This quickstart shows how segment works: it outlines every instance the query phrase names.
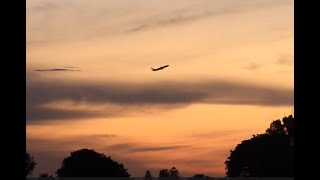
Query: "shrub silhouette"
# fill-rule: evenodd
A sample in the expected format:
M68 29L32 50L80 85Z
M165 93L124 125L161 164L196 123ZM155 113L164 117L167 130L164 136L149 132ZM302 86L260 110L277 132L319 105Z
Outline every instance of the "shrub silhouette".
M294 143L293 134L293 128L294 118L291 116L283 118L283 125L280 120L278 120L272 122L269 127L264 134L254 135L251 139L242 141L241 143L236 146L235 150L233 150L225 163L226 165L226 172L227 176L232 177L242 176L255 177L293 177L293 141Z
M26 150L26 176L27 176L31 175L37 163L35 161L33 156L31 156Z
M64 159L61 168L56 171L57 177L130 177L130 175L124 167L124 165L117 162L111 159L111 157L107 157L103 154L97 153L96 151L87 149L82 149L72 152L71 151L71 156Z

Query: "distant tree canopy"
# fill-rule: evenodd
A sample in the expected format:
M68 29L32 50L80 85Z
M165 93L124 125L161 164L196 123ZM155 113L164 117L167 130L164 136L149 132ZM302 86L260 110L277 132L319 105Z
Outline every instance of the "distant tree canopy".
M52 178L54 176L47 174L49 173L42 173L38 176L41 178L50 178L48 177Z
M97 152L93 150L87 149L82 149L70 153L72 155L68 157L63 160L61 168L56 171L57 177L130 177L130 175L124 167L124 165L112 160L111 158Z
M159 177L164 177L177 178L181 177L180 173L179 172L176 168L177 167L172 167L170 170L166 169L164 169L160 170L159 175Z
M205 175L206 174L194 174L191 179L195 180L198 179L202 178L203 180L203 178L208 179L212 179L210 180L214 179L210 177Z
M200 178L205 177L205 174L196 174L192 176L195 178Z
M170 177L170 173L168 169L162 169L161 171L160 169L159 176L160 177Z
M170 170L170 177L177 177L175 178L181 177L180 172L175 168L177 167L172 167Z
M147 170L144 177L147 178L151 178L152 176L150 171L148 170Z
M226 172L227 176L232 177L244 176L253 177L293 177L293 165L294 161L293 157L294 149L294 134L293 136L294 119L292 115L289 116L283 118L282 121L278 120L272 122L269 127L264 134L254 135L251 139L242 141L241 143L237 145L235 149L233 150L225 163L226 165Z
M26 150L26 176L27 176L31 175L37 163L35 161L33 157L34 156L31 156Z

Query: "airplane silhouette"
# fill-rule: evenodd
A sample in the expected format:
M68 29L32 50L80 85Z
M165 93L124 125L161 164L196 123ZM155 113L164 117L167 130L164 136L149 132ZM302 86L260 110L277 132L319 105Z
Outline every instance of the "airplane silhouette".
M169 66L170 65L164 65L166 66L162 66L160 67L155 69L151 67L152 71L156 71L161 70Z

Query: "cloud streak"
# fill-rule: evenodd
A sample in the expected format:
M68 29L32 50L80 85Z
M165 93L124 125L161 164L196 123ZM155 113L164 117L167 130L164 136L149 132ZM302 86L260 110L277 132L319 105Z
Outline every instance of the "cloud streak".
M72 69L75 67L70 67L68 68L61 68L47 69L37 69L34 71L41 71L44 72L42 71L46 72L44 71L53 72L59 72L74 71L82 71L78 69Z
M204 133L199 133L190 135L189 137L197 139L201 138L200 139L208 138L211 139L217 139L224 138L224 139L228 136L237 135L241 133L245 133L249 131L245 129L240 129L242 130L230 130L220 131L216 131Z
M106 149L114 151L114 150L119 151L127 151L132 153L135 152L147 152L164 151L174 150L191 147L187 145L159 145L144 145L133 143L122 143L120 144L116 144L106 147Z
M272 87L264 87L251 84L242 84L238 82L227 82L219 80L212 80L197 82L175 82L165 81L154 83L128 83L106 82L101 83L85 82L53 82L41 80L27 82L27 98L27 121L57 119L87 118L92 117L103 117L124 115L131 111L139 111L148 107L147 109L158 108L175 108L189 105L193 103L219 104L242 105L277 106L289 106L293 105L293 89L283 89ZM62 105L65 101L73 103Z
M31 12L35 12L45 17L41 23L37 23L30 27L30 31L36 27L51 33L49 37L45 32L42 37L38 35L38 39L33 39L32 32L27 38L27 47L35 45L64 41L80 41L105 38L108 36L122 35L126 35L159 28L168 27L214 17L225 15L249 12L261 8L267 8L285 5L291 5L292 1L288 0L276 1L236 1L232 0L222 3L211 1L186 1L174 6L163 7L164 4L172 4L167 2L161 3L146 1L140 2L146 6L145 9L154 9L154 11L141 11L141 7L137 5L129 8L125 5L116 6L108 2L99 2L99 6L93 5L88 8L85 2L71 1L69 3L52 1L40 3L36 5L29 5L26 11ZM77 32L66 30L63 24L66 20L67 24L77 28ZM53 19L56 21L49 21L46 19ZM34 15L31 13L30 18L32 19ZM56 29L55 33L50 29ZM78 21L78 19L83 19L83 21ZM106 21L111 22L106 25ZM117 7L112 10L113 6ZM91 4L95 4L93 1Z

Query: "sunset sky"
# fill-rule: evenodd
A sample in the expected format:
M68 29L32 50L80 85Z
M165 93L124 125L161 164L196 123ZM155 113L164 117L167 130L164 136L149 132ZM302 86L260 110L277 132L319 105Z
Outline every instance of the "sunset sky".
M271 122L291 113L294 103L294 53L294 31L293 0L62 0L27 0L26 38L27 52L26 66L27 150L38 161L33 176L46 172L52 174L61 166L63 158L69 156L71 151L88 148L107 155L117 162L124 164L132 176L143 176L146 170L150 170L153 176L158 176L160 170L175 166L183 176L190 176L196 173L203 173L210 176L225 176L225 167L224 162L237 144L257 133L264 133ZM152 72L151 67L156 68L167 64L171 66L161 71ZM66 69L60 72L53 69Z

